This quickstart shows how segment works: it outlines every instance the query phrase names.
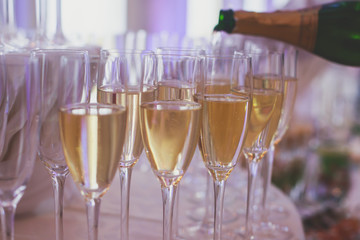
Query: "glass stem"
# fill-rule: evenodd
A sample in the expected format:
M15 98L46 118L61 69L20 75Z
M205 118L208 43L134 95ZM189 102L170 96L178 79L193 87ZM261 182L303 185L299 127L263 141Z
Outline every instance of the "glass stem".
M36 6L36 41L41 41L45 39L46 29L46 17L47 1L45 0L36 0L35 4Z
M14 33L16 26L15 19L14 8L15 8L14 4L14 0L5 0L4 3L5 14L4 16L5 20L4 22L8 28L7 30L11 31L10 32L10 33Z
M221 240L222 219L223 217L223 204L225 189L225 180L220 180L222 181L214 181L214 190L215 202L214 207L215 205L214 212L215 216L214 221L214 240Z
M272 144L268 150L268 151L264 160L263 163L262 167L264 168L263 171L264 176L263 177L263 185L262 204L262 214L263 220L265 220L266 222L267 214L266 204L267 202L267 197L269 190L271 182L272 175L272 171L274 158L274 152L275 148L273 144Z
M88 226L88 239L91 240L97 240L98 238L98 229L99 217L101 200L100 198L97 198L93 199L86 199L87 222Z
M179 207L180 197L180 184L178 183L176 192L177 191L174 202L174 214L172 226L173 230L172 228L173 239L176 239L177 235L178 237L178 232L179 228L178 227L179 211L180 205Z
M1 207L1 211L2 235L2 239L7 240L14 240L14 223L16 207L16 204L9 204L9 205Z
M248 190L247 195L246 214L246 218L245 233L247 238L251 238L253 234L252 223L252 218L253 216L252 211L253 205L253 201L255 186L255 182L258 169L258 161L257 159L253 159L249 161L248 162Z
M68 174L68 171L66 171L62 173L55 173L55 172L51 174L53 188L54 194L54 201L55 207L54 205L55 211L55 228L56 228L55 232L56 236L56 240L63 240L63 213L64 193L64 187L66 178Z
M55 39L56 43L61 44L65 43L65 37L63 33L62 26L62 8L61 10L62 4L62 0L56 0L56 26Z
M133 167L120 167L119 169L120 183L120 193L121 197L120 212L121 217L120 220L121 240L128 240L129 238L129 208L130 190L131 176Z
M162 193L163 205L163 240L171 240L172 238L172 226L173 218L174 202L176 194L176 190L177 186L171 185L170 186L161 188Z

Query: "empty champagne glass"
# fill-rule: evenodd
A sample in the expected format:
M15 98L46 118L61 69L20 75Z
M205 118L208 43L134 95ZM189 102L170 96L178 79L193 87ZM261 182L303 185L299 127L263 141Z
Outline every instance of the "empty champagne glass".
M154 89L142 89L144 76L143 77L144 57L148 54L154 54L150 51L132 50L103 50L101 53L101 61L100 74L98 82L97 99L98 103L110 104L114 104L125 107L127 110L125 140L123 151L120 160L119 165L121 204L120 202L121 238L123 240L128 240L129 236L129 208L130 186L131 176L133 167L138 161L143 150L143 146L140 129L139 116L139 110L141 102L145 99L154 99Z
M88 240L98 240L98 223L99 219L101 198L109 188L117 170L124 142L124 138L126 126L126 108L121 106L92 103L77 103L64 105L60 108L59 117L60 133L66 161L69 167L70 173L76 185L85 199L86 205L88 224Z
M284 83L283 74L283 62L284 60L283 53L259 50L247 53L251 56L253 69L253 85L252 104L249 125L243 152L248 164L248 186L246 210L246 221L244 230L238 237L245 239L256 239L255 232L253 225L253 215L252 211L255 180L257 175L257 170L260 162L268 150L272 141L274 135L277 129L278 123L280 118L283 100ZM243 55L243 52L235 52L235 55Z
M1 40L2 44L13 51L27 45L28 41L25 37L19 34L16 24L15 9L15 1L13 0L4 0L1 2L2 6L1 8L2 14L2 33Z
M223 205L226 181L234 168L242 151L247 129L250 111L252 88L252 77L251 62L250 58L245 56L223 55L208 55L205 57L204 70L204 84L200 86L197 101L202 103L200 139L199 147L206 167L214 182L215 203L214 210L214 229L213 240L225 239L222 235Z
M65 180L69 172L63 152L60 136L58 114L60 107L70 103L82 103L89 102L90 89L89 58L86 51L68 50L50 50L37 50L32 52L32 60L36 66L36 70L41 83L40 96L41 101L40 128L40 142L38 152L40 158L51 176L54 191L55 211L56 240L63 240L63 197Z
M33 1L35 9L35 29L31 30L25 30L17 27L16 16L19 12L19 7L14 0L4 0L0 3L2 4L2 8L0 8L2 12L2 43L8 48L12 50L23 49L29 50L36 48L43 48L48 47L52 44L49 41L46 36L46 8L47 0L37 0Z
M168 240L172 239L172 227L174 203L177 185L187 170L192 159L195 150L199 135L200 114L201 104L194 102L194 96L196 89L196 72L198 67L200 67L200 58L196 56L186 56L179 54L156 54L156 58L149 56L145 66L145 76L153 76L152 88L156 88L156 95L155 99L145 99L141 105L140 110L140 122L142 135L146 153L152 169L161 184L161 188L163 201L163 239Z
M30 57L29 53L13 52L5 54L5 73L4 68L3 55L0 56L0 112L1 114L0 127L1 138L0 143L1 150L0 155L0 201L2 240L14 240L14 218L17 205L23 195L32 172L36 157L36 153L38 141L39 114L38 89L37 79L30 72ZM5 84L5 78L7 82L7 87Z

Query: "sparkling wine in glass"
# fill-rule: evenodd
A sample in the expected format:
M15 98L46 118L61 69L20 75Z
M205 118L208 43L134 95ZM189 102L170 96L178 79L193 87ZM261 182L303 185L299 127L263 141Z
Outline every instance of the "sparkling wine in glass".
M283 62L284 60L283 53L259 50L257 50L246 54L251 55L253 70L253 82L252 103L248 130L244 146L244 155L248 163L248 190L247 195L245 227L244 232L237 237L244 239L255 238L255 228L253 228L253 214L252 210L255 185L254 185L258 170L259 164L268 150L276 132L278 123L280 118L283 100L284 87L283 70ZM235 52L235 55L243 55L243 52Z
M68 165L66 164L61 143L58 118L58 112L61 106L71 103L82 103L89 102L90 89L89 58L86 51L50 49L47 50L34 50L32 53L32 61L35 66L35 72L41 83L40 96L41 107L40 112L40 141L38 151L38 155L48 171L51 177L54 191L55 209L55 232L56 240L63 240L63 197L65 180L69 172Z
M140 126L146 153L152 169L155 175L159 180L161 187L163 202L163 240L169 240L173 238L172 229L174 203L177 186L183 176L188 168L193 156L199 136L199 131L201 104L194 101L194 95L196 91L196 82L195 73L200 65L200 59L196 56L185 56L177 54L156 54L156 58L148 56L146 67L145 75L153 75L153 87L156 88L156 95L155 99L147 99L143 101L140 107Z
M30 62L30 55L26 52L10 52L0 56L0 155L0 203L1 225L1 239L6 240L14 240L14 218L17 205L24 193L32 172L36 157L36 152L38 144L39 116L39 103L38 101L39 89L38 79L34 77Z
M213 239L218 240L223 239L222 232L223 211L225 187L225 183L235 166L242 151L248 126L250 111L252 91L252 74L250 58L245 56L223 55L208 55L205 57L204 70L204 77L203 84L199 86L199 93L196 97L197 101L202 104L201 125L199 147L206 167L214 182L215 203L214 210L214 230Z
M78 104L71 104L61 107L59 111L59 119L60 133L66 162L69 167L70 173L77 187L85 199L86 205L88 224L88 240L98 240L98 223L99 219L101 198L108 190L117 170L124 142L124 138L126 126L126 108L114 105L106 105L94 103L82 103Z
M149 79L144 74L145 55L154 54L150 51L132 50L102 50L100 62L100 76L98 81L97 100L99 103L110 104L114 104L125 107L127 111L125 135L125 140L123 149L119 164L120 186L121 202L120 207L121 240L129 240L129 218L130 186L132 170L134 166L138 161L143 150L143 145L140 128L139 111L141 102L145 101L153 100L155 96L155 89L146 84ZM150 79L152 82L154 79Z

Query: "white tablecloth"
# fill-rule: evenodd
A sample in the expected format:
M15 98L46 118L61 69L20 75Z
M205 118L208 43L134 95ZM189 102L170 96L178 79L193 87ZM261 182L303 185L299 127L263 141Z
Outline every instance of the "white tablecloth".
M160 185L153 173L149 169L149 165L143 156L135 167L132 176L130 206L130 239L143 240L161 239L162 233L162 203ZM202 166L198 155L196 155L188 171L185 175L181 182L180 199L179 222L180 227L195 225L197 222L189 218L189 214L202 207L201 194L205 187L206 171ZM15 224L16 240L28 240L32 239L43 240L55 239L54 232L54 218L52 210L43 211L38 207L35 212L17 215ZM120 239L119 220L120 185L118 175L117 175L112 184L109 190L102 199L99 232L100 239L104 240L111 239ZM231 229L236 229L240 227L243 222L244 216L243 217L245 198L245 172L240 170L240 168L236 168L231 174L226 187L225 198L225 211L229 210L237 215L237 220L224 224L222 228ZM64 212L64 229L65 239L69 240L82 239L87 239L87 226L84 202L83 198L76 192L66 206ZM300 217L291 201L277 189L271 188L271 195L278 197L277 203L284 207L288 212L288 216L280 219L277 223L289 226L294 236L291 240L305 240L304 233ZM69 176L68 185L73 184ZM195 218L201 218L201 216L195 216Z

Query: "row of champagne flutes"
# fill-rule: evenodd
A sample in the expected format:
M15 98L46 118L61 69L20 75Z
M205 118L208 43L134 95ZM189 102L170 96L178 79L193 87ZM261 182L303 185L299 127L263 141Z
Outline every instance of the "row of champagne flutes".
M166 110L170 101L172 105L176 101L187 101L201 103L202 107L200 115L200 139L198 144L205 164L214 180L216 198L215 202L214 239L221 239L222 211L225 181L233 169L244 146L249 163L249 187L245 230L238 235L246 238L266 230L266 237L272 237L279 240L282 236L288 238L291 234L287 228L281 229L266 220L265 224L260 224L256 232L252 230L250 213L254 179L259 162L270 147L274 145L275 134L279 134L278 127L279 120L285 121L280 130L287 127L290 113L293 105L296 82L295 76L284 78L284 57L282 53L274 52L253 51L250 53L238 52L233 55L207 55L200 51L179 50L161 49L159 54L155 54L157 86L145 89L155 89L155 102L161 106L158 110ZM152 123L144 126L144 113L139 115L145 147L152 168L162 185L164 204L164 238L168 239L172 237L171 231L173 196L179 182L188 166L181 157L188 156L187 152L177 156L183 149L171 149L171 146L180 140L174 141L170 127L165 131L163 127L170 123L157 120L156 115L152 115ZM191 69L184 69L187 65L185 59L196 57L198 63ZM234 107L235 103L244 105L244 112ZM168 62L171 58L181 58L185 60L177 60L172 64ZM283 103L285 93L288 105L285 110ZM145 63L143 75L147 76L148 67ZM171 158L176 159L175 163L169 165ZM178 133L177 138L186 137ZM187 137L192 135L185 130ZM230 122L234 120L234 124L225 124ZM279 229L284 232L276 234ZM234 116L240 112L242 116ZM141 108L146 105L141 102ZM190 162L192 153L189 159L184 159ZM164 139L169 139L166 144ZM161 127L154 125L159 123ZM165 160L164 155L169 159ZM264 225L265 229L260 230ZM170 121L170 117L165 118Z
M55 115L56 113L56 109L60 107L60 105L53 105L54 109L52 111L48 110L42 110L40 115L42 120L40 135L40 141L39 154L52 176L53 183L54 181L56 205L55 203L56 219L56 239L63 239L62 220L62 189L65 182L65 179L68 173L68 166L69 165L65 164L64 157L62 154L62 149L60 143L60 137L57 130L57 121L54 122ZM131 170L133 166L136 162L139 157L136 152L142 151L141 143L139 128L139 117L137 113L140 110L135 108L139 108L136 101L133 105L132 100L136 99L136 95L133 99L128 95L126 98L128 102L127 104L125 100L118 100L124 97L112 97L108 98L106 97L101 99L100 93L97 99L99 102L108 103L115 103L119 105L126 106L128 112L132 111L134 113L132 114L127 113L126 125L131 127L127 127L127 131L125 133L126 137L126 141L124 143L124 150L122 154L120 168L121 192L122 195L121 200L121 231L122 239L128 239L129 197L129 193L131 174ZM62 63L60 64L60 61L66 61L67 55L68 53L65 51L54 51L57 53L51 53L50 49L48 52L39 53L42 57L45 61L42 67L44 68L46 62L50 59L49 61L50 65L53 64L53 66L48 68L48 72L61 72L59 65L61 65L64 70L67 66ZM90 68L94 72L89 74L90 78L91 78L90 83L86 83L87 87L88 88L94 88L97 78L97 72L98 58L97 54L91 55L89 60L92 64L91 63ZM170 50L172 51L167 50L166 53L186 55L190 55L194 57L194 52L198 53L204 57L205 53L197 50L191 53L191 51L176 51ZM142 80L140 74L144 74L145 69L141 72L135 67L130 67L129 76L136 74L137 81ZM219 229L219 225L221 222L221 215L220 217L216 215L219 218L215 222L217 227L214 235L220 236ZM49 87L45 87L45 89L57 89L57 91L61 91L65 92L66 89L61 90L62 88L53 84ZM109 93L109 91L103 94L111 95L112 94L116 95L118 91L116 90L118 86L107 86L116 91ZM43 38L43 41L37 43L38 47L45 44L50 47L50 42ZM57 44L59 48L65 48L64 41L61 41L56 43L53 47ZM60 34L60 40L64 40L63 35L61 29L61 21L59 21L60 24L58 29ZM63 76L57 75L60 77L46 77L46 79L54 79L51 81L59 81L55 79L65 78ZM171 88L175 88L170 91L170 96L176 88L188 88L186 87L180 87L183 85L181 83L180 86L172 86ZM217 208L218 210L223 203L219 203L221 199L221 194L223 190L220 191ZM141 66L140 69L145 67L134 63L128 64L130 58L126 60L126 61L128 65L134 66ZM50 95L43 98L46 99L50 96L56 99L57 94L50 93L49 91ZM99 88L99 94L102 88L106 89L102 84ZM88 112L94 112L90 106ZM170 85L175 84L176 85L176 82L171 81ZM9 39L10 43L14 43L13 39ZM100 81L106 77L100 76ZM247 207L247 212L249 212L251 208ZM158 51L164 53L164 49ZM87 92L89 90L85 89L83 93ZM138 90L134 92L142 92L138 88ZM117 53L108 54L113 55L119 54ZM168 87L161 87L161 83L159 89ZM61 101L55 104L62 104ZM51 55L55 55L58 57L52 57ZM119 92L123 88L120 86ZM59 92L59 96L61 96L62 92ZM125 156L130 156L127 160ZM136 78L131 77L132 81ZM90 98L94 95L89 94ZM29 47L35 47L30 44ZM229 76L225 76L224 78L229 78ZM51 108L51 106L47 106L47 108ZM136 106L133 108L128 106ZM286 113L290 111L282 111ZM249 201L251 195L249 193ZM248 203L248 207L252 204ZM71 70L72 73L76 70ZM211 92L205 94L212 94ZM125 95L119 93L118 95ZM86 99L88 97L81 97ZM181 98L184 97L180 94ZM59 13L58 16L62 16ZM96 52L99 49L95 49ZM124 57L127 54L123 54ZM119 62L121 60L115 60ZM229 75L234 73L228 73ZM220 85L224 85L222 82ZM180 92L184 92L182 89ZM49 131L50 128L53 131ZM271 156L269 153L267 156ZM219 215L219 211L216 211ZM269 181L267 179L267 184ZM121 143L118 145L121 146ZM119 73L120 75L123 73ZM49 113L45 112L49 111ZM269 168L271 172L271 168ZM219 188L222 186L218 186ZM254 62L253 67L254 69ZM239 155L238 153L235 154ZM277 121L273 120L275 122ZM228 127L230 129L232 128Z
M256 98L256 102L252 105L257 112L253 113L248 129L249 139L258 136L258 146L256 159L248 158L249 176L249 188L246 215L247 225L242 230L242 237L248 231L247 235L253 235L261 239L290 239L292 234L290 230L287 226L280 226L269 220L274 220L274 215L282 215L279 217L286 217L286 213L283 206L275 206L270 209L267 206L267 198L271 176L273 156L274 152L270 151L262 161L263 156L277 144L288 127L295 99L297 82L296 77L296 61L297 53L295 49L286 49L283 55L279 53L266 53L260 50L245 51L238 51L237 54L244 55L248 54L252 56L254 82L259 85L268 85L268 89L256 89L254 94ZM249 214L254 201L252 200L255 179L259 162L263 162L263 169L265 173L262 198L259 209L256 214L261 216L257 218L259 224L254 224L256 231L252 233L251 229L250 216L255 214ZM209 228L209 216L212 215L205 211L204 218L197 226L184 227L180 233L176 233L183 237L193 239L200 238L208 239L214 234L213 227ZM221 91L231 91L229 76L224 76L225 72L222 68L221 73L217 73L219 78L228 79L228 84L226 87L226 81L218 81L217 85L213 89L221 89ZM234 48L217 49L214 53L231 54ZM248 142L248 148L245 144L245 152L249 152L253 154L255 146ZM267 116L261 111L262 107L268 110ZM277 214L269 214L269 210L277 210ZM277 85L272 90L269 83ZM260 137L260 133L267 134L267 137ZM283 90L281 90L281 78L283 78ZM211 73L216 75L216 71L213 68ZM203 159L207 158L202 151ZM259 105L265 103L269 105L263 106ZM270 108L272 103L276 105ZM211 208L205 208L209 212ZM221 202L217 209L223 204ZM227 126L225 120L223 124ZM285 55L285 61L282 59ZM274 92L279 95L273 95ZM225 129L222 134L225 135ZM253 129L252 133L249 128ZM206 203L211 202L207 200Z
M221 87L221 91L235 91L231 84L233 80L229 80L229 76L216 77L212 76L213 80L210 81L210 87L206 87L206 81L211 74L200 70L202 67L206 69L206 64L210 64L211 73L215 73L216 68L223 70L223 68L231 69L230 73L231 77L234 77L233 69L227 65L230 64L234 64L234 56L223 61L230 63L218 63L214 58L212 63L211 57L203 54L196 56L184 52L181 54L162 54L166 55L165 60L159 57L160 55L147 54L145 59L143 59L144 63L140 68L142 76L140 79L143 87L139 88L139 82L134 82L138 78L129 77L133 74L138 75L140 70L133 66L138 66L140 65L130 63L126 58L124 53L120 54L117 52L103 51L101 56L100 65L101 66L98 84L98 101L104 103L115 103L118 105L126 106L127 112L133 106L134 110L134 114L127 114L126 126L128 130L124 134L128 137L124 144L124 148L123 159L126 154L125 149L130 149L131 152L136 145L133 143L134 139L139 138L139 115L137 114L139 107L139 99L146 99L149 94L144 94L144 89L150 90L150 95L154 95L149 98L158 98L160 95L160 100L166 100L175 101L173 100L197 101L197 104L207 102L206 98L203 98L204 94L209 94L209 99L210 103L218 98L225 102L233 102L228 100L226 95L225 100L223 100L224 96L212 96L212 94L228 94L228 92L222 92L218 93L216 89ZM59 139L60 139L57 123L57 110L66 103L87 101L90 96L89 90L91 87L90 73L87 72L90 70L89 60L84 54L74 50L38 50L37 52L33 52L32 61L32 66L39 64L38 71L33 70L35 75L42 80L40 95L44 101L40 103L47 102L50 104L42 104L40 118L41 125L40 138L40 146L39 151L40 155L48 167L52 169L62 168L66 171L66 165L63 164L63 160L62 151ZM175 165L171 166L167 165L169 160L161 160L163 153L155 154L157 157L153 157L153 162L152 166L155 172L158 172L157 176L159 177L164 184L170 184L165 181L169 176L167 172L162 171L168 167L169 167L176 172L176 179L171 186L175 186L185 172L191 158L191 148L186 150L190 151L190 156L186 159L177 159ZM72 109L64 111L72 115L78 115L85 112L88 115L102 115L102 112L106 112L105 115L110 112L117 112L112 110L95 110L102 106L86 106L86 110L76 110ZM226 163L226 171L229 171L220 182L225 180L235 164L234 160L238 157L244 138L243 136L236 146L232 161ZM215 165L219 161L216 156L215 159L207 165L210 172L213 172L213 177L218 177L223 174L224 169L218 169L219 167L224 167L224 164ZM125 168L128 169L137 161L138 156L121 162L126 164ZM213 155L217 156L219 149L213 149L213 140L210 139L211 144L206 149ZM219 225L221 222L220 218L217 213L217 220L215 221L217 228L215 228L215 235L219 234ZM150 143L157 140L153 140L146 144L145 144L147 152L151 154L151 147L157 147ZM128 200L121 203L123 204L127 202L123 208L126 213L124 218L128 218ZM109 182L105 182L105 187L101 186L102 191L107 189ZM94 201L89 204L89 211L93 210ZM217 209L219 209L221 205L221 193L220 198L217 202L218 206ZM126 181L129 183L129 171L125 176ZM83 76L82 81L74 79L74 76L80 77ZM151 79L157 83L147 85L147 80L151 82ZM122 228L122 232L126 232L128 228L126 223L124 228ZM207 146L202 143L198 145L201 146L202 152L204 152L203 148ZM84 183L82 184L88 187L91 186L91 180L88 184ZM180 59L179 55L186 60L179 61L175 56ZM85 196L87 190L81 188L80 188ZM165 102L165 107L160 107L160 110L168 108ZM110 179L114 172L106 172L106 174L110 174ZM206 159L205 154L210 157L210 153L203 153L205 159ZM85 88L81 88L80 83L84 83ZM209 122L206 128L211 129L210 123ZM63 80L68 78L69 84L65 84L66 80ZM193 87L197 85L205 87L203 88ZM250 127L245 127L242 132L243 135L246 129ZM224 131L231 129L228 125ZM199 84L199 79L202 79L202 84L204 85ZM128 195L128 190L125 189L125 195ZM189 62L189 54L193 62ZM141 145L141 139L137 139L139 144ZM164 147L169 151L172 147ZM86 166L91 170L90 163ZM213 133L207 133L207 135L213 136ZM165 164L164 169L162 169L161 164ZM249 73L248 71L246 75L249 80ZM170 55L174 58L170 62ZM131 83L126 84L125 79ZM125 65L120 65L123 60ZM125 89L125 94L120 93ZM243 116L250 116L250 114L248 113ZM158 159L160 157L160 163L157 163ZM89 161L94 164L95 160ZM53 92L51 91L57 91L57 95ZM216 126L214 132L218 131ZM206 142L205 139L199 142ZM68 164L69 167L75 164ZM222 211L215 211L220 214ZM128 67L128 71L123 71ZM76 70L78 74L73 74ZM212 83L216 87L211 87ZM86 120L86 122L91 122L91 120ZM205 122L202 122L201 126L203 126ZM121 141L118 146L122 146ZM148 157L151 161L152 157L148 156ZM116 94L121 96L114 97ZM221 137L225 134L220 133ZM97 153L99 151L96 151L91 154ZM81 168L76 167L77 171ZM219 189L223 188L220 184ZM71 126L70 124L66 124L66 126ZM187 133L185 138L189 137ZM186 161L183 164L181 160ZM123 220L126 222L129 220L125 219ZM200 61L205 58L204 62ZM186 143L190 144L187 139ZM96 186L101 184L95 183ZM79 54L82 56L74 56ZM155 57L155 61L151 59ZM105 75L109 73L109 77ZM125 87L127 86L132 86L129 88ZM237 93L241 93L240 89ZM240 98L244 98L242 94ZM159 99L151 99L153 101ZM132 124L133 128L129 128ZM215 147L217 141L215 139ZM175 153L167 153L172 155ZM160 76L155 75L160 73ZM191 76L186 76L187 73ZM215 90L215 93L210 92ZM106 64L108 61L112 62ZM199 91L201 95L196 92ZM207 119L203 117L200 119ZM227 151L225 155L229 154ZM124 165L123 167L119 169L124 169ZM173 172L169 174L172 176ZM67 98L64 96L70 96ZM228 166L230 163L230 169ZM168 185L162 185L166 187ZM170 229L165 227L164 229ZM172 102L169 106L171 107ZM63 115L66 116L65 112ZM87 119L86 115L84 118ZM138 132L136 133L136 128ZM64 75L69 74L68 76Z

